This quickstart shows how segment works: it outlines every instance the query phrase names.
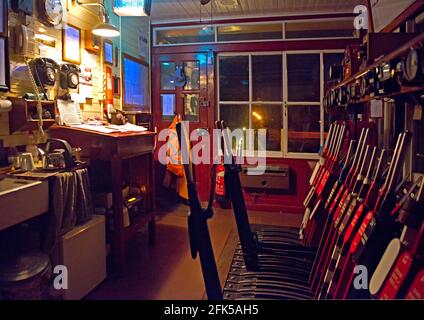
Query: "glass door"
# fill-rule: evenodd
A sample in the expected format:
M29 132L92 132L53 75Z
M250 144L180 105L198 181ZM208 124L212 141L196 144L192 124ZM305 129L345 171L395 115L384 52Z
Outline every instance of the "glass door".
M157 127L158 131L168 128L175 116L180 116L182 120L189 122L190 135L194 130L199 135L209 132L209 116L210 110L208 80L208 53L186 53L182 54L159 55L154 57L153 77L154 111L154 122ZM209 185L210 180L209 165L201 164L195 167L195 172L197 180L203 182L199 187L199 192L202 199L207 198L208 189L204 187ZM158 151L164 142L158 142ZM201 150L200 155L202 158L204 150ZM194 147L197 141L193 141Z

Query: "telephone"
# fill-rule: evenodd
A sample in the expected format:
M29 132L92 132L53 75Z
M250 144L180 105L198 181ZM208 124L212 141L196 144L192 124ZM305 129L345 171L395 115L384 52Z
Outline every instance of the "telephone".
M32 60L31 60L29 64L35 80L37 85L42 86L46 85L49 86L53 86L55 83L57 70L59 69L59 65L52 59L48 58L37 58Z
M16 54L20 54L26 57L33 58L39 54L38 45L35 41L35 34L33 30L24 25L19 25L13 28L14 32L13 31L14 41L14 51Z
M81 71L81 69L75 65L73 64L62 64L60 68L60 85L62 89L77 89L79 84L79 75Z
M33 1L31 0L12 0L11 2L11 6L14 11L17 12L22 12L27 15L32 15L33 13Z

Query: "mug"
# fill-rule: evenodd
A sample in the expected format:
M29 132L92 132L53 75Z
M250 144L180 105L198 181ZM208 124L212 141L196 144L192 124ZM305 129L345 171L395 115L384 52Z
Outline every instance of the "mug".
M18 169L19 169L21 165L20 162L20 157L18 156L10 156L8 157L9 163L10 164L11 164L13 168Z
M22 153L20 156L20 166L22 170L27 171L33 171L34 169L34 164L33 157L31 153Z

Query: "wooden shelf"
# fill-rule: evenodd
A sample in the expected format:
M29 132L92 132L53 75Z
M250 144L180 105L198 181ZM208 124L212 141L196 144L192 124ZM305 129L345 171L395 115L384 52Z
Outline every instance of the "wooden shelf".
M135 217L133 222L129 226L124 229L124 235L125 241L126 241L132 238L135 234L137 232L144 226L152 219L152 214L150 213L143 213L136 217Z
M377 61L358 72L352 76L342 81L335 86L329 88L327 91L333 90L334 89L343 87L354 82L359 79L369 71L376 67L380 66L382 63L390 61L393 59L401 57L405 55L411 48L415 48L421 46L424 42L424 33L421 33L411 40L407 42L399 48L387 54ZM400 92L397 94L405 94L409 92ZM396 95L394 92L390 95ZM376 96L374 99L382 96ZM418 88L416 87L409 87L412 88ZM367 101L372 100L371 98Z
M21 98L9 98L10 101L12 101L12 109L9 115L9 122L10 134L19 131L32 131L37 130L38 126L38 120L32 118L31 116L33 111L35 111L37 107L37 101L30 100L26 100ZM52 119L43 119L43 129L47 129L55 124L55 101L41 101L42 108L50 112Z
M424 91L424 85L422 86L410 86L412 87L405 86L401 86L400 90L398 91L387 94L382 95L370 96L368 95L363 97L359 99L353 100L348 102L348 105L353 105L357 104L371 102L369 101L387 98L392 98L396 96L406 95L407 94L419 93L420 91Z

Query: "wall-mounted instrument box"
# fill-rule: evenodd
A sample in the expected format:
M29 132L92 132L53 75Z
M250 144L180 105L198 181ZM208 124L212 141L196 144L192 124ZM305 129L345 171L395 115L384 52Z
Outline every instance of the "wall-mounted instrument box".
M344 79L348 78L354 74L359 71L360 63L360 59L358 55L359 47L359 45L351 45L347 47L346 48L344 53L343 64L343 79Z
M410 33L369 33L364 36L363 41L362 47L366 50L365 56L361 56L362 62L361 68L367 65L373 64L378 58L391 52L396 48L400 47L407 42L413 39L418 34ZM364 52L361 53L364 55Z
M276 190L290 190L290 167L287 165L280 165L278 166L267 166L264 173L260 175L256 175L248 174L250 169L250 172L259 171L261 168L250 167L244 166L240 176L241 182L243 188L253 189Z

